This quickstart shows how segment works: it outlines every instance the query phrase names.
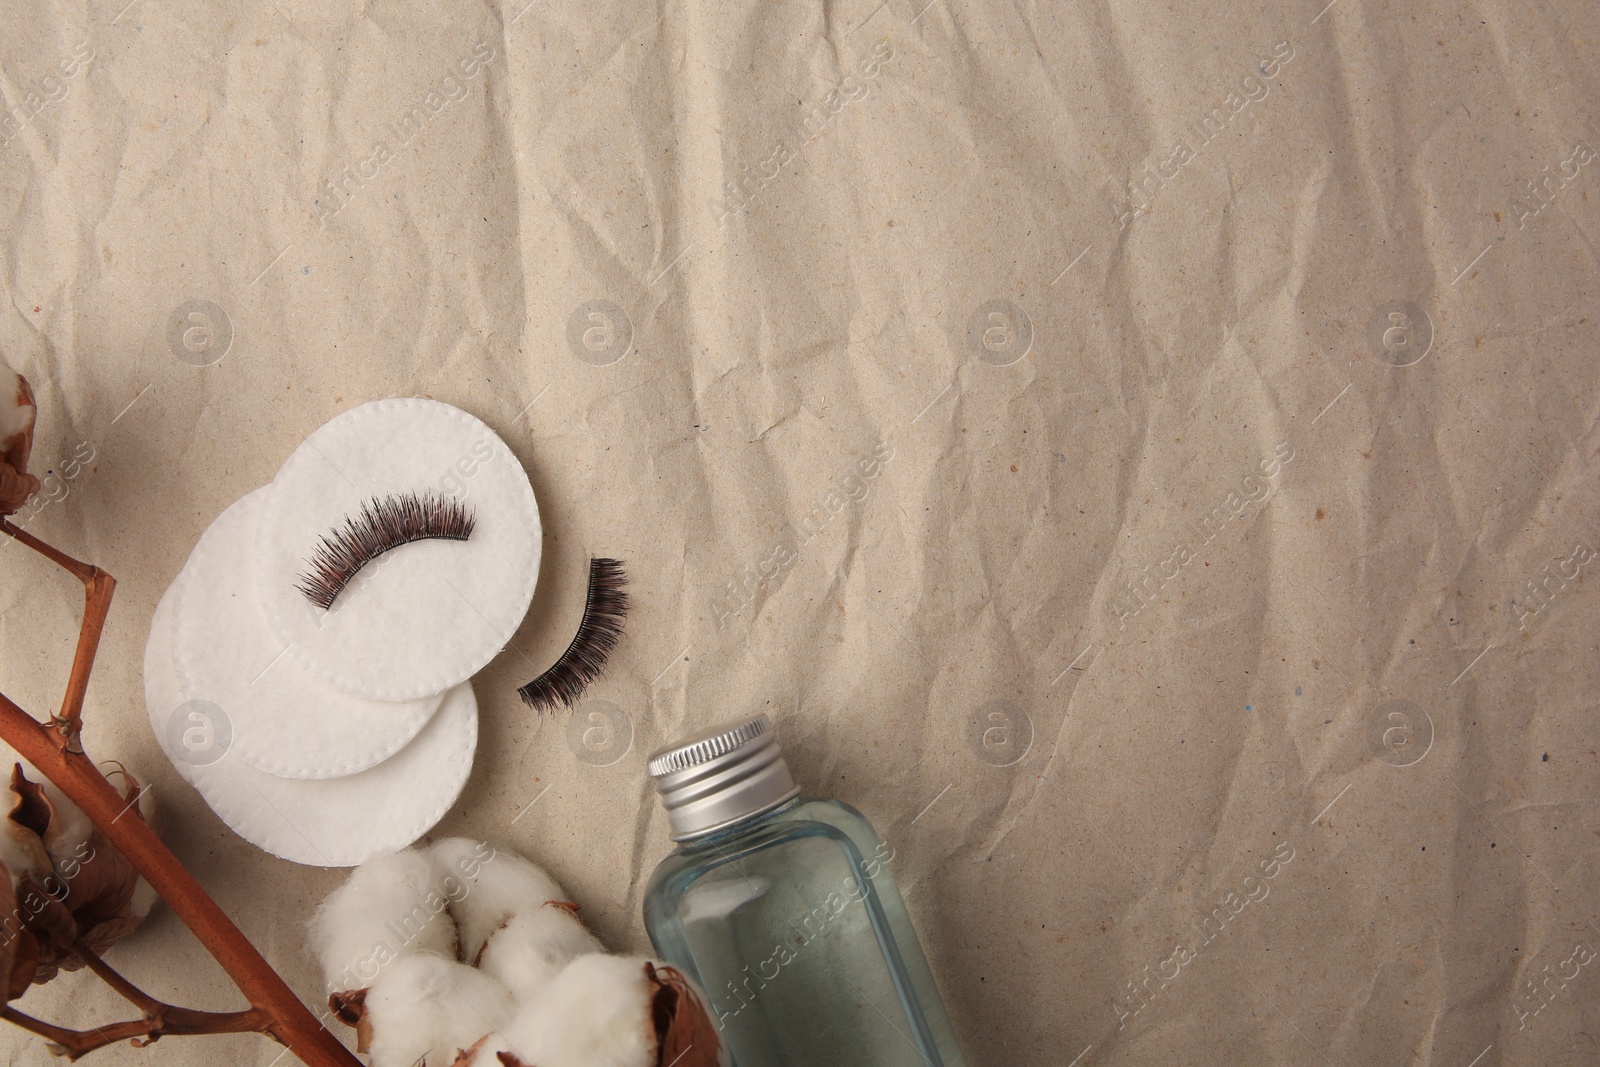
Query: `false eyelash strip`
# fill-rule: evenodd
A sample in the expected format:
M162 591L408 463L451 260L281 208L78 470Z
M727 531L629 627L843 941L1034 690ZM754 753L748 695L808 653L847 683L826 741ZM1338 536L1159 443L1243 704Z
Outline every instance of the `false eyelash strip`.
M587 599L579 627L570 645L552 667L518 689L519 695L529 706L543 712L563 705L570 708L587 687L604 672L609 657L622 635L629 602L624 565L620 560L594 557L590 563Z
M364 566L396 547L413 542L432 539L467 541L475 526L475 517L463 502L430 491L420 495L415 492L391 495L381 500L375 497L365 502L357 516L322 537L296 587L323 610L330 609L337 597Z

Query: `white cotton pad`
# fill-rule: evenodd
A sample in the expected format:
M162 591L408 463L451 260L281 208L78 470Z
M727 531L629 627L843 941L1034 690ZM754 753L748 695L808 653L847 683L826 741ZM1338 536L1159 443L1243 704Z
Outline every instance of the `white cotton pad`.
M171 653L173 589L167 590L156 610L144 656L145 696L150 723L169 760L227 825L249 842L280 858L312 866L353 867L378 854L406 848L436 824L456 801L469 775L477 740L477 704L469 683L453 688L418 736L391 758L363 772L339 778L303 781L277 777L251 767L230 755L228 716L212 704L180 698Z
M266 491L256 489L225 510L201 536L173 587L171 648L180 701L203 699L226 711L231 727L231 755L249 766L280 777L310 779L341 777L368 769L395 754L416 736L439 707L443 693L407 702L378 702L350 696L308 675L292 659L272 633L259 606L254 578L257 527Z
M315 677L351 695L397 702L440 692L473 676L503 648L524 618L533 594L541 553L541 527L531 484L517 459L487 424L452 406L424 399L393 399L368 403L341 414L311 434L288 458L268 490L258 532L257 588L268 624L298 665ZM467 541L424 540L398 546L366 565L327 610L311 602L297 587L321 538L360 514L364 504L396 494L427 494L459 500L470 509L474 526Z

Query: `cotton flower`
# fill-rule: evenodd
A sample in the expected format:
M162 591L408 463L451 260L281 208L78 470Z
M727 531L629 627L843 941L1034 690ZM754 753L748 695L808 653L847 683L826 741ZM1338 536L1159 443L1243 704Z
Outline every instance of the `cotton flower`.
M10 515L21 509L27 501L39 489L40 481L26 471L33 440L36 406L32 392L26 380L9 367L0 355L0 516Z
M420 1062L439 1067L451 1063L459 1049L470 1046L486 1033L507 1024L516 1009L508 991L499 981L473 967L429 953L422 953L396 961L383 969L364 998L365 1018L371 1034L370 1045L363 1050L370 1052L372 1067L412 1067Z
M20 892L24 881L43 882L55 872L41 833L50 823L49 801L40 799L29 787L38 788L22 777L23 791L16 790L15 777L13 786L6 794L8 806L5 819L0 820L0 858L9 873L13 892ZM20 778L23 773L19 763L14 774Z
M94 830L93 822L48 779L43 779L37 783L53 813L43 836L43 843L53 862L59 862L67 856L75 853L81 844L89 840ZM105 775L109 781L125 796L139 793L138 783L119 766ZM149 803L142 797L140 801L141 815L149 823L154 815L154 796L152 791L145 790ZM24 779L31 767L23 766Z
M456 926L448 911L450 890L432 857L423 852L409 851L375 858L355 869L348 881L325 901L312 921L313 943L331 992L355 990L370 985L386 963L424 951L455 960L458 954Z
M672 968L662 967L647 959L592 954L577 957L544 986L508 1026L463 1052L451 1067L701 1067L724 1063L714 1026L686 980Z
M596 937L583 926L570 906L559 903L548 903L515 915L488 939L477 964L505 985L519 1003L528 1003L547 982L576 957L605 951Z
M538 1067L656 1067L656 1039L650 1009L652 987L642 959L592 954L573 959L501 1033L519 1059Z
M12 984L50 981L61 969L72 970L84 965L75 949L79 942L98 955L139 926L157 897L129 861L53 784L31 782L19 762L10 777L8 814L0 821L0 858L6 873L0 920L0 961L6 964ZM132 775L120 769L107 776L118 779L129 810L142 819L154 814L154 800Z
M539 868L518 856L494 850L483 843L464 838L451 838L438 842L428 850L439 869L458 872L464 883L464 892L450 906L460 936L460 959L475 963L488 938L520 912L539 907L548 901L560 901L565 898L560 886Z
M357 1029L358 1049L371 1052L373 1067L708 1067L726 1063L703 996L675 969L645 959L608 956L553 879L527 860L469 839L457 838L364 863L322 907L313 923L336 1017ZM417 915L419 906L431 916L426 945L420 936L404 953L385 961L368 980L349 961L399 916ZM430 925L434 920L451 928L449 943ZM429 894L442 894L443 908L423 904Z

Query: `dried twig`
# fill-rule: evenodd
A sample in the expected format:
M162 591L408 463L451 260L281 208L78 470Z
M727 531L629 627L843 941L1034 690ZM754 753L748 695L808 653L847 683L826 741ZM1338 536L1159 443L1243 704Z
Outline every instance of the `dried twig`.
M0 1008L0 1017L46 1038L73 1059L101 1047L127 1039L146 1044L166 1035L262 1032L279 1041L310 1067L360 1067L360 1062L323 1026L142 819L122 817L129 804L84 753L80 741L82 705L116 581L107 572L72 558L0 517L0 530L75 575L85 586L85 613L61 708L46 725L0 693L0 738L58 787L126 857L225 970L252 1006L247 1010L228 1013L203 1012L165 1004L141 992L81 943L74 950L95 973L143 1012L145 1017L78 1032L37 1020L7 1005Z

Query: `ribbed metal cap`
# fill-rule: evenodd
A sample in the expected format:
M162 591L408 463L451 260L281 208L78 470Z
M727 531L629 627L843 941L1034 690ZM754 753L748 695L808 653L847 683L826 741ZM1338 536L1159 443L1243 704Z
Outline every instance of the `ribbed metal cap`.
M781 755L770 719L765 713L727 722L663 748L650 757L647 766L669 816L670 836L679 841L709 833L780 805L800 793Z

